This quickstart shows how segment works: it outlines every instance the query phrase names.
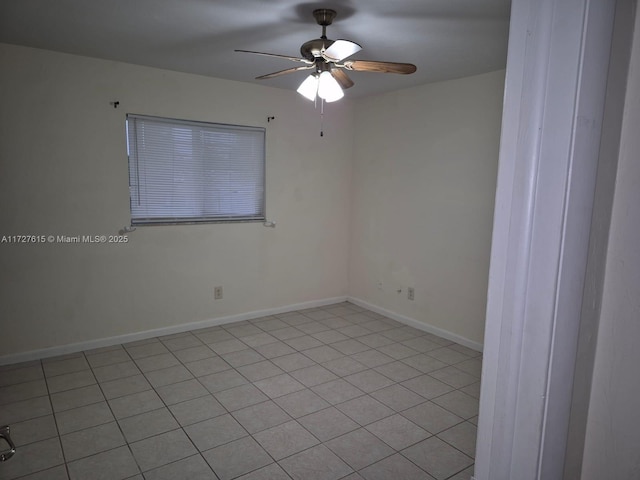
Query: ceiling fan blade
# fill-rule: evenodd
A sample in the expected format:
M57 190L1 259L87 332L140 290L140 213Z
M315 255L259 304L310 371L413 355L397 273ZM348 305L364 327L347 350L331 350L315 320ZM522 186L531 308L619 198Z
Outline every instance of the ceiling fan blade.
M283 55L268 53L252 51L236 49L235 52L249 53L257 55L267 56L287 59L295 62L299 62L307 64L313 64L313 62L304 58L294 57Z
M417 69L415 65L406 63L386 62L374 61L354 60L352 61L345 61L343 65L347 70L373 72L384 73L413 74Z
M362 49L360 45L354 42L347 40L336 40L322 53L322 57L327 61L336 62L341 61L350 56L356 53Z
M349 77L343 69L333 68L331 71L332 75L344 90L351 87L355 84Z
M278 76L296 72L302 70L308 70L314 68L314 65L307 65L303 66L295 67L275 72L257 77L256 78L257 80L261 80L273 78Z

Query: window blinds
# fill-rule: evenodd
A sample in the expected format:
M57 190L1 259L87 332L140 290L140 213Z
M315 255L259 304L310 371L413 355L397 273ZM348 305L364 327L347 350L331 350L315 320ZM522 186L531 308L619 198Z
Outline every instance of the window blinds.
M265 129L261 128L177 120L129 114L127 118L127 145L129 160L130 198L132 225L261 220L265 219Z

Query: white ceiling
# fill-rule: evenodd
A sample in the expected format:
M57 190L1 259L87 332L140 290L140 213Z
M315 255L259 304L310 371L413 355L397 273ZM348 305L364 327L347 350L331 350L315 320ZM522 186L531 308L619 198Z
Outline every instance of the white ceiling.
M472 75L505 68L510 0L329 0L321 2L303 2L290 0L0 0L0 42L22 45L252 83L294 90L308 73L302 72L257 82L253 77L299 65L284 59L236 53L235 48L298 56L300 44L320 36L321 28L315 22L311 12L317 8L333 8L339 13L327 32L329 39L348 39L363 45L363 50L352 59L406 62L417 65L417 72L411 75L349 72L356 85L345 93L352 98L395 90L430 82Z

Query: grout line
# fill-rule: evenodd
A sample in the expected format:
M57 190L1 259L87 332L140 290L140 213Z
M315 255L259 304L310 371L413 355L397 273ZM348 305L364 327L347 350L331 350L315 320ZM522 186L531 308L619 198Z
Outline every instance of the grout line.
M104 398L104 402L105 402L122 437L128 450L136 465L138 469L138 473L143 472L138 462L133 453L115 414L100 382L98 382L96 377L97 384ZM75 460L77 461L92 457L99 454L105 452L98 452L91 455ZM124 346L122 346L127 356L129 356L130 360L133 361L131 356ZM112 451L125 445L121 445L105 451ZM92 373L95 378L95 374L91 365L90 366Z
M68 478L71 478L64 448L62 442L62 435L61 435L55 410L54 409L49 388L48 380L44 371L44 366L41 361L41 366L43 373L49 401L49 404L51 408L51 414L53 418L56 430L58 442L62 456L63 462L64 467Z

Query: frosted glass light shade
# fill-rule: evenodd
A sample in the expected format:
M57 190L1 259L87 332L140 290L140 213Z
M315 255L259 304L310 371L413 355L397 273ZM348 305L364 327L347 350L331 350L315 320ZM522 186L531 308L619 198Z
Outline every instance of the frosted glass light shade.
M318 90L318 86L319 80L317 75L310 75L304 80L296 91L308 99L314 102Z
M332 102L336 101L340 99L344 96L344 92L338 83L329 71L325 71L320 74L318 88L317 92L319 97L323 99L327 102Z

